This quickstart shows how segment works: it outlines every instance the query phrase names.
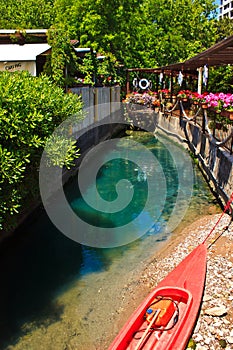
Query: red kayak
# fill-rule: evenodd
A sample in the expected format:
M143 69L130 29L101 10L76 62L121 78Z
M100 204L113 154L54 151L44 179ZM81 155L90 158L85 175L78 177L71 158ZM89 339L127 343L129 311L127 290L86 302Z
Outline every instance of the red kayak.
M173 270L168 274L148 296L137 309L129 319L110 346L108 350L152 350L181 350L185 349L192 333L200 308L205 282L206 270L207 248L204 242L197 247Z

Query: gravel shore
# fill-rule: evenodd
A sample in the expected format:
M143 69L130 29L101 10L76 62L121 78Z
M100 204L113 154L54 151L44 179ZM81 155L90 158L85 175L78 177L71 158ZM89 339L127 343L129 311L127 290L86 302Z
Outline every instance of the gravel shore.
M208 248L206 285L200 314L189 345L189 349L204 350L233 349L233 223L229 224L231 219L229 215L225 214L208 240L209 250ZM206 216L191 224L169 240L164 247L146 266L137 283L127 285L122 295L124 302L123 307L129 306L128 311L132 308L132 304L137 305L147 289L147 293L151 290L182 260L186 257L189 252L205 239L220 217L220 214ZM124 324L127 319L126 312L121 312L121 320L118 324ZM131 304L128 298L127 294L131 294ZM116 320L119 321L119 314ZM228 229L225 228L229 225Z

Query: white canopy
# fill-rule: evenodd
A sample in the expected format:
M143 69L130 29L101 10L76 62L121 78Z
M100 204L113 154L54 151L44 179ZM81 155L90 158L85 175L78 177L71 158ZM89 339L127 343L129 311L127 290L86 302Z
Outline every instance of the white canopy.
M26 44L22 45L14 44L10 44L0 45L0 62L19 61L36 61L36 57L41 54L50 49L51 48L48 44L42 43L38 44Z

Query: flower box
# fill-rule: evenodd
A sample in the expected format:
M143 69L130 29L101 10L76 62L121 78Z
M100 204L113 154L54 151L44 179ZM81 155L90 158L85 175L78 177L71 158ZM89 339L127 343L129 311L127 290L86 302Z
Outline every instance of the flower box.
M177 97L183 101L186 101L187 102L191 95L191 91L189 90L182 90L178 92Z
M228 118L231 120L233 120L233 111L230 111L224 110L221 112L221 116Z

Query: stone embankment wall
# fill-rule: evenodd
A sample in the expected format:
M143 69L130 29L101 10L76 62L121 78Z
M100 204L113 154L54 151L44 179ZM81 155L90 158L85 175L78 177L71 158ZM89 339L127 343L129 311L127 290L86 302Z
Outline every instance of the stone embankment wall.
M166 116L161 113L155 114L155 116L158 128L162 130L167 134L175 138L184 143L186 143L191 151L197 159L204 175L212 188L216 193L224 205L233 192L233 155L223 148L219 147L213 142L211 140L208 135L203 133L200 127L191 122L186 119L181 119L175 116Z

